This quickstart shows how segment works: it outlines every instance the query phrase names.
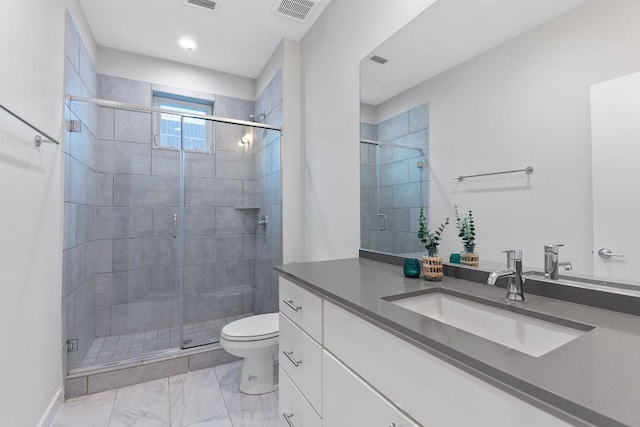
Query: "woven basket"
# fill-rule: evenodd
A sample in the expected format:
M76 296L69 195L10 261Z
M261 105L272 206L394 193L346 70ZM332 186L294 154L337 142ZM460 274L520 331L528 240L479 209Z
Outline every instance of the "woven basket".
M465 253L461 254L461 263L465 265L477 267L479 266L479 255L475 253Z
M442 280L443 274L443 262L440 256L431 257L425 256L423 259L423 275L426 280L434 281L438 281Z

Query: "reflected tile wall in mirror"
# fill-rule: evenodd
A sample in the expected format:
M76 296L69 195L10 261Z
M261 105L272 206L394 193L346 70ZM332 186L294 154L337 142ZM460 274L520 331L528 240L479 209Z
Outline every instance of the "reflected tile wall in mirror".
M371 141L376 141L382 144L371 142L361 142L361 248L393 253L409 253L421 251L421 246L416 236L419 209L427 205L428 172L425 153L428 149L428 106L423 104L375 124L361 122L361 139ZM423 151L411 149L412 146Z

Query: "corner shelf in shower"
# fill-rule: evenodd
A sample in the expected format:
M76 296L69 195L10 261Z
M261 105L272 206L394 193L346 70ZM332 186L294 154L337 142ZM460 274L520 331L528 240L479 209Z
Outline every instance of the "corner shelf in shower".
M258 210L261 208L258 206L234 206L233 208L237 210L249 210L253 209Z

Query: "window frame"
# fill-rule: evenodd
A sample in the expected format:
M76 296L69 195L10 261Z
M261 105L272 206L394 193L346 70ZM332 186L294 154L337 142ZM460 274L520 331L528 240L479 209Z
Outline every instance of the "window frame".
M187 97L165 93L153 92L153 106L156 108L162 108L162 103L168 103L182 108L195 110L199 112L204 109L207 111L204 114L212 116L214 107L213 101ZM212 120L205 120L206 129L205 138L205 143L206 147L204 149L184 148L184 152L189 152L205 154L215 154L214 126ZM180 151L182 147L176 147L160 144L160 139L162 120L160 119L162 114L158 112L152 115L153 137L153 142L152 147L156 149L172 151ZM167 109L167 114L172 114L171 110Z

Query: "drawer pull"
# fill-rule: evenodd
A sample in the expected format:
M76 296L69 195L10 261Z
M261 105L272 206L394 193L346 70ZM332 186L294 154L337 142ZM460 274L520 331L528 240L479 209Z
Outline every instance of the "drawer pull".
M393 422L389 424L389 427L396 427L396 424Z
M287 423L290 427L295 427L291 419L293 416L293 414L288 414L285 412L282 414Z
M303 306L295 306L293 303L295 302L292 300L283 300L283 302L293 310L297 312L298 311L303 308L301 307Z
M290 360L295 367L297 367L302 363L301 359L300 361L296 361L293 357L293 351L288 352L290 351L283 350L283 354Z

